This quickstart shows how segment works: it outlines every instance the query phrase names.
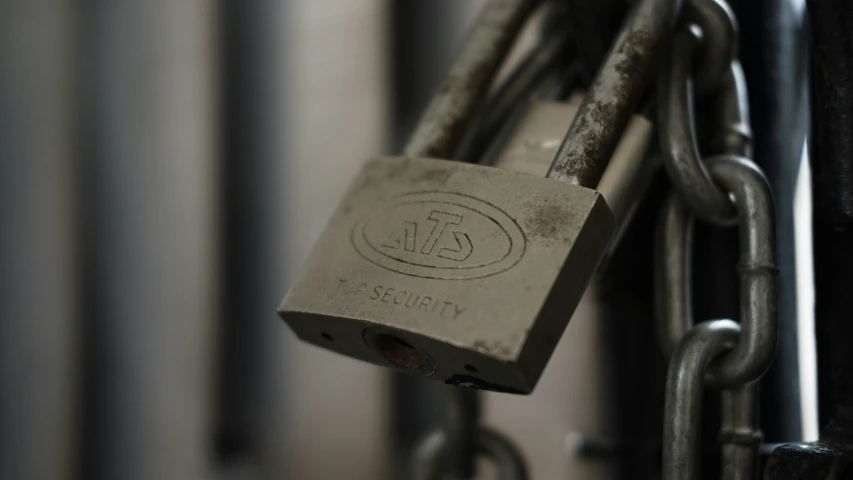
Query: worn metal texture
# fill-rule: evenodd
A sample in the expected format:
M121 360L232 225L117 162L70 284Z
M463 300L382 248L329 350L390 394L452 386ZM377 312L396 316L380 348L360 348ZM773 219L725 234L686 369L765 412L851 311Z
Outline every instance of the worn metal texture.
M485 8L457 58L422 117L404 149L404 155L417 157L451 158L464 136L478 108L487 94L489 86L503 59L511 47L519 31L539 0L492 0Z
M840 449L826 445L814 443L806 444L786 444L775 448L765 464L764 475L764 480L847 480L853 476L853 472L850 468L850 456Z
M710 362L733 347L738 340L740 329L737 323L730 320L715 320L698 324L687 332L674 351L667 376L664 415L662 480L694 480L699 478L699 443L701 436L702 399L707 371Z
M617 232L611 241L610 250L615 249L659 166L654 157L646 155L649 145L653 142L654 130L652 123L642 116L633 115L614 151L609 165L596 189L603 195L617 222ZM506 139L493 163L495 167L541 176L545 175L560 143L565 125L570 124L582 102L581 96L574 96L567 102L532 102L519 120L512 135Z
M418 373L447 383L494 390L528 393L532 390L605 251L616 222L599 193L580 187L570 188L551 180L494 168L440 160L387 157L367 163L312 251L304 270L278 311L301 339L359 359Z
M633 6L615 39L605 60L595 77L586 98L565 137L548 173L547 177L591 188L597 185L620 138L624 129L645 89L648 78L653 67L656 53L671 34L674 18L680 7L680 0L640 0Z

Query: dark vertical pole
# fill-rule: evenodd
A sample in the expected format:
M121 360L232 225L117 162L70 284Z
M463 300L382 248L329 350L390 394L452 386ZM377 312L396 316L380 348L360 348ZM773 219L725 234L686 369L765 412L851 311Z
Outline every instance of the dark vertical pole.
M763 168L774 191L777 220L777 244L779 264L778 289L778 305L779 336L776 356L761 385L761 404L762 428L767 442L783 442L803 440L797 332L797 311L798 297L794 224L794 195L803 155L808 125L808 107L806 99L806 51L808 44L804 34L803 10L791 0L733 1L739 22L741 39L740 50L748 86L754 139L755 160Z
M814 202L813 219L815 275L816 326L818 357L819 417L822 442L848 447L853 443L853 316L853 184L853 65L853 4L843 0L809 0L808 4L812 42L812 118L811 157Z
M97 480L210 479L211 349L216 319L213 288L215 275L214 134L214 6L211 0L92 0L81 3L87 71L84 98L87 110L86 154L81 191L85 192L86 346L85 410L87 431L81 443L84 453L84 478Z
M405 143L452 61L454 53L463 38L473 5L473 1L437 0L426 2L418 0L394 0L389 2L390 11L391 83L391 120L393 151L399 151ZM405 478L406 473L405 463L416 441L441 420L444 390L440 384L415 377L394 373L391 381L392 415L390 426L395 478Z
M220 1L221 37L220 71L222 99L221 107L220 144L223 152L219 180L221 191L220 251L223 264L218 298L222 321L219 332L216 427L216 458L225 472L240 479L281 478L284 473L278 470L285 454L282 422L286 405L284 396L285 330L275 315L275 308L285 287L285 254L288 237L284 232L285 190L284 170L287 157L283 154L282 101L286 78L282 71L284 3L273 0L245 0L240 2Z
M0 479L73 479L75 444L75 391L78 378L76 357L78 336L75 270L75 187L77 153L74 139L76 120L75 84L77 43L75 2L53 0L34 2L27 0L0 0L0 226L0 374Z

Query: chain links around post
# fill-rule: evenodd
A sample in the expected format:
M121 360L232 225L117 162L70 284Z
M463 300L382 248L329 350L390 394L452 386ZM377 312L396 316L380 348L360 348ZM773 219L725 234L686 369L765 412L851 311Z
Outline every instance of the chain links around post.
M512 441L505 436L487 427L479 426L476 431L475 440L475 454L486 456L496 464L500 480L528 480L528 471L524 458ZM420 444L414 455L412 469L412 480L466 480L473 477L449 472L447 457L452 447L447 433L443 430L436 430L426 437Z
M736 26L729 7L720 0L689 0L682 19L686 22L675 38L659 84L661 145L665 165L675 191L663 206L657 232L655 283L658 339L665 353L672 356L667 378L663 454L663 480L698 479L702 392L705 386L723 387L721 439L723 461L723 480L745 480L756 478L757 452L761 437L757 424L757 381L770 364L776 347L776 286L775 217L769 185L760 169L745 157L751 154L747 101L742 71L736 57ZM740 326L730 320L715 320L694 325L691 309L691 269L692 215L716 225L739 224L741 257L738 266L740 277ZM693 78L697 78L697 92L713 97L714 103L709 148L718 155L704 163L699 155L693 116ZM692 74L695 55L703 54L705 62Z
M719 67L726 55L725 66L736 69L735 44L736 31L733 17L729 8L719 0L691 0L692 7L685 9L684 20L700 19L697 24L685 23L676 30L669 52L664 56L658 83L660 148L664 165L675 189L690 207L692 212L704 221L723 226L735 224L735 211L727 194L714 183L700 156L696 136L693 106L694 78L702 78L694 73L695 60L701 52L710 61L697 73L707 76L709 69L721 71L716 78L703 78L701 84L705 90L715 89L724 83L726 69ZM729 28L719 27L728 18Z

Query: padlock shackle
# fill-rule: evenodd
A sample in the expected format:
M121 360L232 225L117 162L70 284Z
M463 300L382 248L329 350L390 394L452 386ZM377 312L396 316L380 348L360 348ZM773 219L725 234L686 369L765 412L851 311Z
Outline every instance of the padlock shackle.
M591 188L597 186L631 116L646 88L657 52L671 36L676 15L680 10L682 0L638 0L629 13L602 65L598 71L587 94L558 151L547 177Z
M541 0L492 0L484 9L460 52L424 113L404 149L403 154L410 157L427 157L445 159L451 158L458 148L487 93L494 77L524 24Z

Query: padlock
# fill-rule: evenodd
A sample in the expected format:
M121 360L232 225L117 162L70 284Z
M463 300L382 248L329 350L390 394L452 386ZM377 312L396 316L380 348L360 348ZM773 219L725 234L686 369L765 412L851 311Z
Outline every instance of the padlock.
M600 100L612 83L601 79L616 75L612 62L605 62L564 141L547 178L481 165L474 165L433 158L452 154L458 148L465 126L469 124L490 81L525 17L537 2L530 0L495 0L488 5L449 74L421 120L402 157L384 157L367 162L337 208L278 312L302 340L356 358L456 385L514 393L530 393L542 373L573 312L604 255L615 230L615 219L600 192L580 185L597 182L622 132L624 112L645 85L627 83L619 102L605 105ZM573 156L586 151L594 156L581 156L579 164ZM602 109L611 113L603 123Z
M415 372L449 383L506 392L527 393L533 389L608 245L616 223L602 196L595 190L498 168L425 158L385 157L367 163L327 225L301 273L278 312L302 340L363 360Z

